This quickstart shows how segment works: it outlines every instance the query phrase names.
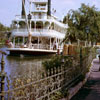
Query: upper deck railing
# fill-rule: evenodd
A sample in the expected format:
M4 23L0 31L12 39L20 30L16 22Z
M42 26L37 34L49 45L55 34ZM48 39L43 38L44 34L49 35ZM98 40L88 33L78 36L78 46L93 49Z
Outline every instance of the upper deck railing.
M61 31L63 32L59 32L55 30L49 29L38 29L34 28L33 30L33 28L29 31L37 33L49 33L47 32L54 33L58 33L65 34L67 32L63 30ZM25 33L26 32L27 34L28 30L27 29L23 29L22 28L18 29L14 29L11 31L16 33L17 32L21 32Z
M30 2L48 2L48 0L30 0Z

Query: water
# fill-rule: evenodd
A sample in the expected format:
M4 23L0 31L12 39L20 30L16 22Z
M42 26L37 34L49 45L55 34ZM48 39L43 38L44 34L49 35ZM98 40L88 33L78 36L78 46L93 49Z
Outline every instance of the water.
M28 57L20 58L22 57L17 57L11 56L13 57L5 55L4 57L5 61L5 72L7 72L7 75L13 77L17 77L19 75L23 75L28 74L26 75L31 75L32 72L36 73L37 72L38 74L38 69L44 68L42 66L42 62L46 60L47 60L48 57ZM4 51L8 53L6 50L6 47L5 46L1 46L0 49L0 50ZM0 61L1 59L1 53L0 55Z

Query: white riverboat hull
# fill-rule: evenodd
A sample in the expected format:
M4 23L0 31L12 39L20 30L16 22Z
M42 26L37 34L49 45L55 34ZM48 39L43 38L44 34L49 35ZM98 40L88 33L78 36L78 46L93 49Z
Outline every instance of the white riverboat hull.
M24 55L37 56L48 55L52 54L56 54L57 52L57 50L47 50L41 49L37 49L23 48L8 48L7 51L9 51L9 55L16 55L16 56L20 55Z

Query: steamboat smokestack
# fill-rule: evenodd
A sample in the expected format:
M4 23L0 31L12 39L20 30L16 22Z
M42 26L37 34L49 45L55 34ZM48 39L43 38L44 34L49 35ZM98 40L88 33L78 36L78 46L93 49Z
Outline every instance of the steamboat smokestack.
M24 9L25 4L25 0L22 0L22 10L21 14L22 18L25 18L25 7Z
M47 13L50 17L51 15L51 0L48 0L48 11Z

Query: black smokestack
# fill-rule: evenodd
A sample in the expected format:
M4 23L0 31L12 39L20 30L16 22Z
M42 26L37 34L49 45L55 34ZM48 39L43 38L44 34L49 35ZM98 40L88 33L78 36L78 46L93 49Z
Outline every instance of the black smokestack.
M50 17L51 15L51 0L48 0L48 11L47 13Z
M22 18L25 18L25 7L24 9L25 4L25 0L22 0L22 13L21 11Z

